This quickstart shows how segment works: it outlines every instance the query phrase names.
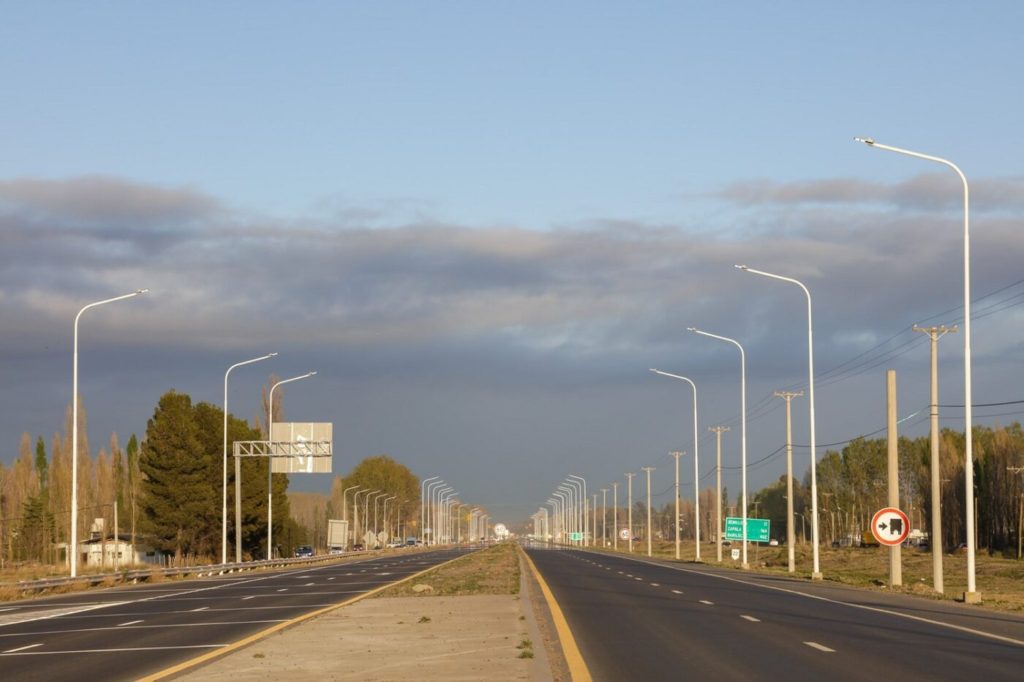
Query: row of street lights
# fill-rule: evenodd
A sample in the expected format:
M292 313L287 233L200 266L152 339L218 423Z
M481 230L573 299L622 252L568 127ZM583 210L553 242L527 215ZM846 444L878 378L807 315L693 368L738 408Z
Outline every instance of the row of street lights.
M854 138L868 146L941 164L953 170L961 180L963 191L964 217L964 257L963 276L964 338L965 480L967 551L967 589L963 597L966 602L980 602L980 594L976 592L973 460L970 306L969 186L965 175L954 163L943 158L878 143L870 138ZM816 469L816 434L814 382L813 308L811 295L807 287L798 279L751 268L745 265L735 265L738 270L797 285L804 293L807 303L808 387L811 493L812 578L821 579L819 551L820 546L818 500ZM737 340L691 327L687 331L735 345L740 353L742 520L742 566L748 569L747 508L746 393L746 368L744 347ZM688 377L652 369L657 374L689 382L693 391L695 494L695 515L699 514L698 456L697 449L697 393L695 383ZM934 538L931 544L935 559L935 588L941 592L941 540ZM682 453L672 453L676 461L676 557L679 558L678 461ZM626 473L629 484L629 527L632 531L632 473ZM561 506L553 508L564 520L570 499L559 498ZM937 518L941 502L933 484L932 507ZM786 523L791 527L787 530L792 558L792 514ZM699 521L695 526L697 536L696 559L700 560ZM933 479L937 473L937 452L932 452ZM933 379L932 410L934 419L937 399ZM721 527L717 532L719 544L718 560L721 561ZM716 429L720 449L720 437L724 426ZM648 550L650 554L650 526L648 522ZM788 471L788 485L792 485L792 472ZM630 531L629 551L632 551L632 535ZM650 467L644 467L650 479ZM719 477L718 492L720 496L721 486ZM937 450L937 443L933 443L933 450Z

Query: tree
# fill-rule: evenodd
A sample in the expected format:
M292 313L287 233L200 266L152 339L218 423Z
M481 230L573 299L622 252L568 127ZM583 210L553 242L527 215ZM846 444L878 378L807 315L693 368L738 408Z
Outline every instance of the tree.
M346 488L352 486L361 486L365 489L379 490L387 493L386 498L393 495L397 498L388 504L388 513L390 518L395 518L400 508L402 517L407 521L418 519L420 498L419 479L404 465L397 462L388 455L379 455L363 459L344 479ZM367 525L360 510L363 528ZM373 512L371 506L369 513L371 521Z
M161 397L153 417L148 420L146 435L140 455L140 469L144 476L140 498L141 527L151 535L157 549L174 553L175 559L179 561L184 554L199 553L211 554L213 549L209 526L204 522L215 502L215 488L210 485L212 470L209 454L203 452L198 423L194 417L190 397L172 390Z

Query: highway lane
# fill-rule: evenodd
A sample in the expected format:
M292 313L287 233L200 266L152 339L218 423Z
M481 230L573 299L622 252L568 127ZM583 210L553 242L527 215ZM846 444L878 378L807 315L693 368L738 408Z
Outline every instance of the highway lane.
M819 587L798 581L681 564L672 566L595 552L532 549L528 552L556 597L595 680L674 680L697 676L734 680L799 679L860 680L897 675L901 680L1021 680L1024 667L1024 618L967 608L958 609L898 596Z
M446 549L421 552L398 552L345 563L333 563L275 571L228 574L206 578L111 589L52 598L0 605L0 677L5 680L106 680L137 679L238 640L279 623L340 602L464 554L466 549Z

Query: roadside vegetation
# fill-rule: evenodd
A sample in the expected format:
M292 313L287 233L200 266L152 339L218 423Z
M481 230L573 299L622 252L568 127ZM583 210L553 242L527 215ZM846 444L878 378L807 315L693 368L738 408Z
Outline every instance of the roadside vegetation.
M451 596L482 595L490 594L501 595L519 594L520 574L519 559L513 542L506 541L468 555L444 566L439 567L417 578L379 593L376 597Z

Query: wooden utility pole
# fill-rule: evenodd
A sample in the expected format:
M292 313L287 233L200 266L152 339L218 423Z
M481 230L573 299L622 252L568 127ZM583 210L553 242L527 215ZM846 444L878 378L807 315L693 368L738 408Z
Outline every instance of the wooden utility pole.
M943 570L943 539L941 527L941 496L940 491L941 481L939 440L937 361L937 343L939 338L947 333L956 332L958 327L935 326L924 328L914 324L913 331L928 334L930 339L931 377L930 388L931 450L930 464L931 502L931 526L929 539L933 560L933 588L940 593L944 593Z
M797 392L776 391L773 395L783 398L786 402L786 450L787 472L787 535L788 573L795 573L795 531L793 489L792 454L791 399L803 395L803 391Z
M722 495L721 472L721 434L731 429L725 426L715 426L708 429L716 433L716 531L715 535L716 539L717 563L722 563Z

